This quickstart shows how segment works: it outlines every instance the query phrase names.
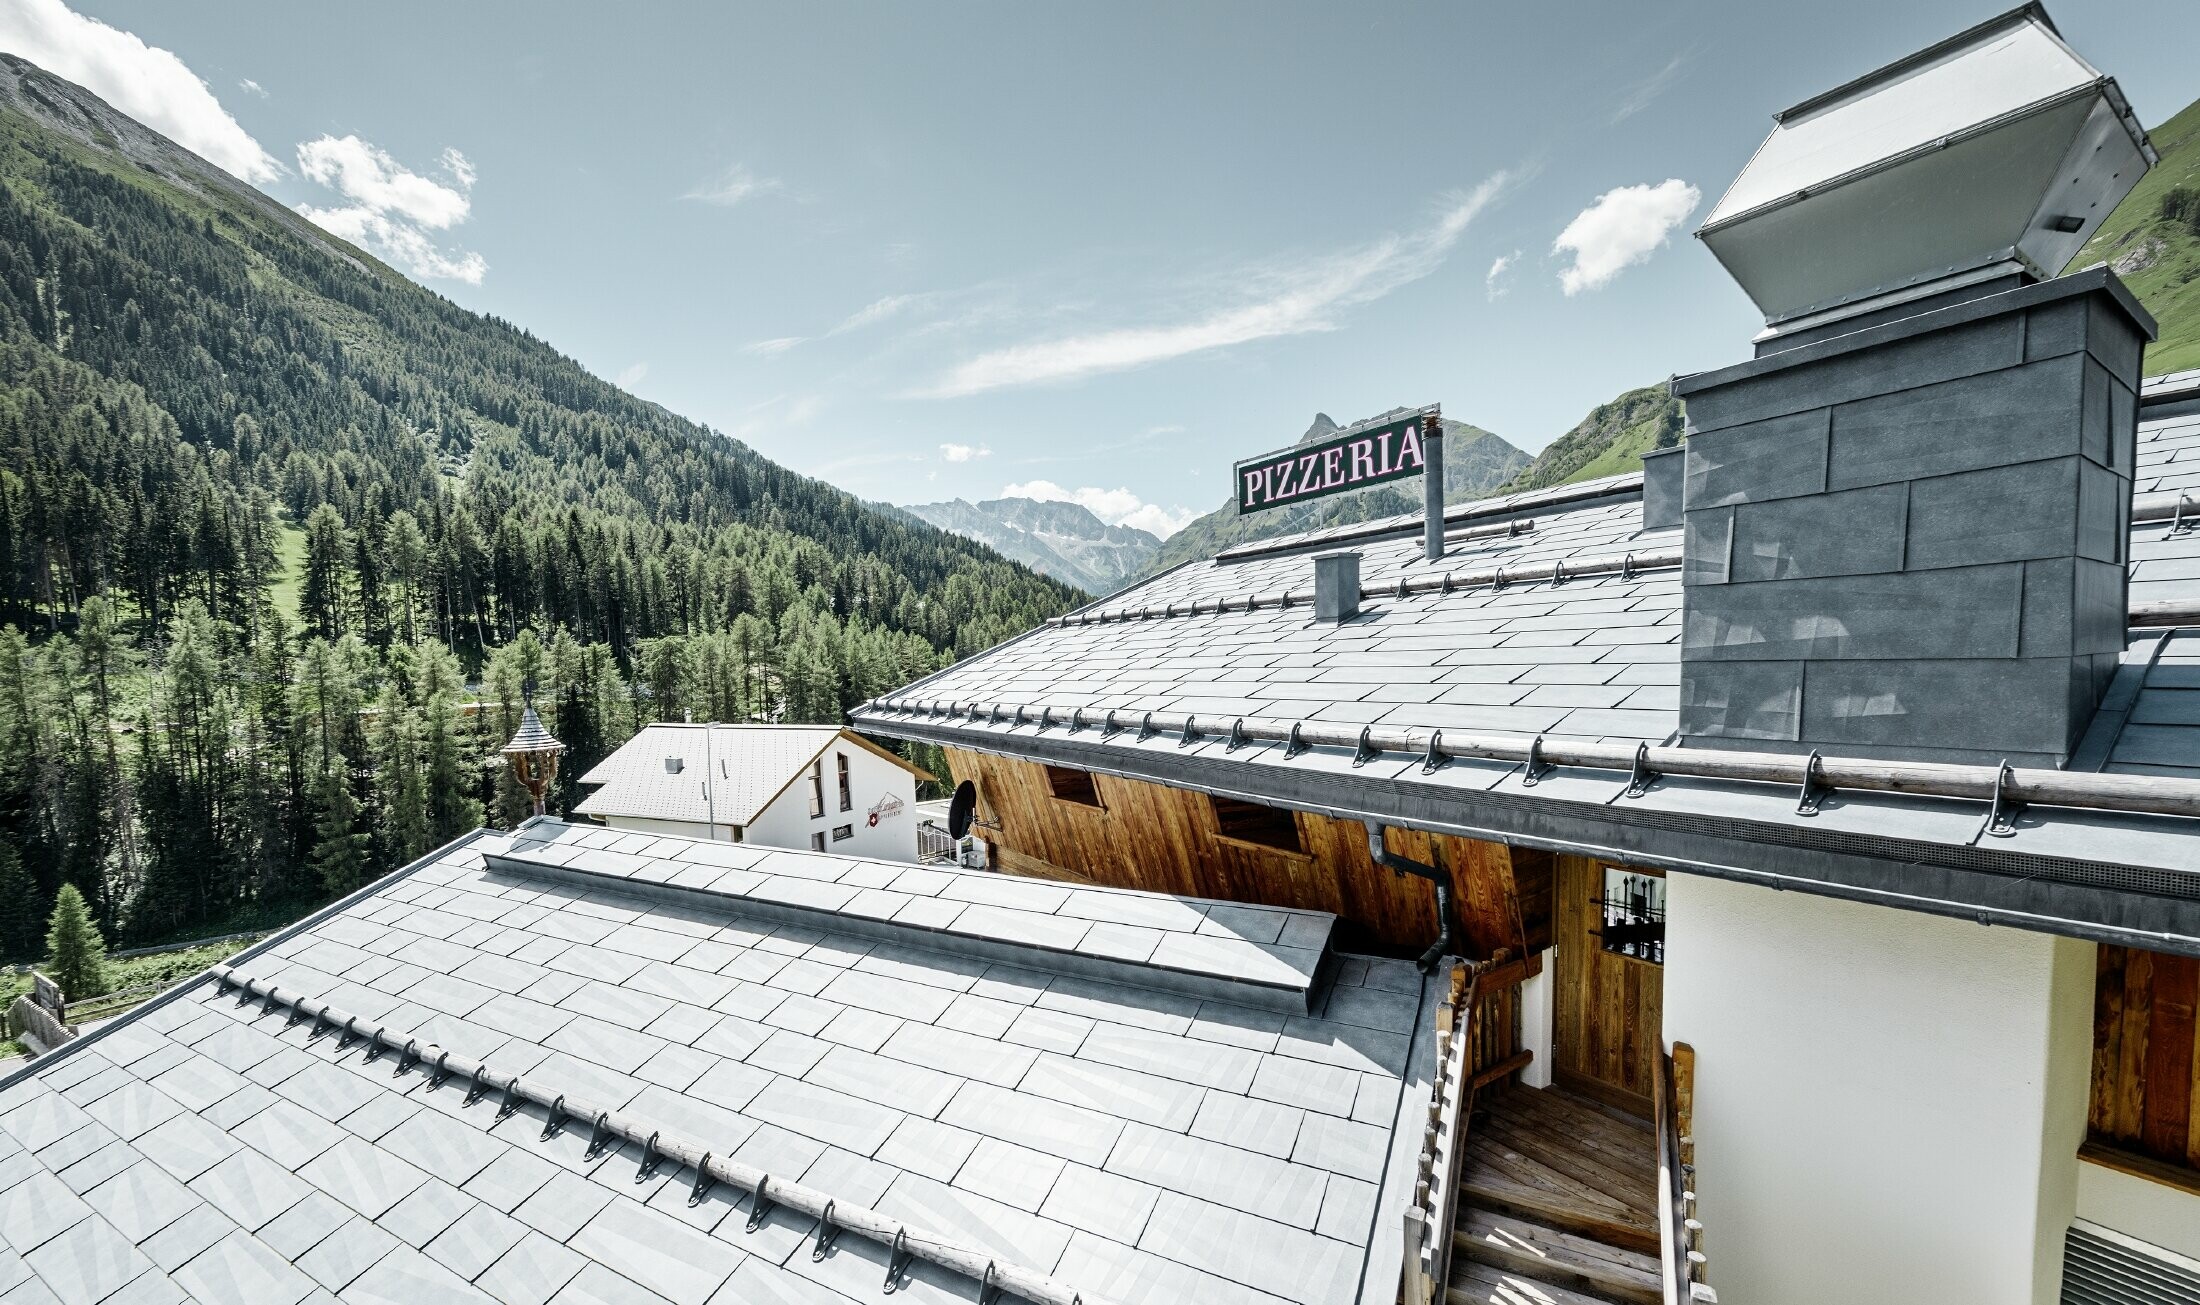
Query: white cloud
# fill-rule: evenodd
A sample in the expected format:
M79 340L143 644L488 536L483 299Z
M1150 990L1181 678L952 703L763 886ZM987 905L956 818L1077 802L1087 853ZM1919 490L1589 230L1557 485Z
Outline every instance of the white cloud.
M992 452L989 447L955 443L942 443L939 448L946 461L953 463L964 463L990 456Z
M280 175L280 164L222 107L208 86L171 51L149 46L133 34L76 13L59 0L5 0L0 3L0 49L29 60L53 74L86 87L119 110L247 182L266 182Z
M783 192L785 188L782 182L773 178L758 177L743 165L735 163L713 180L701 184L682 197L723 207L734 207L751 198Z
M1571 253L1574 262L1560 271L1560 282L1566 296L1603 287L1627 267L1644 262L1695 209L1702 198L1697 188L1675 178L1654 185L1646 184L1616 188L1605 193L1573 219L1554 241L1553 253Z
M806 342L807 337L789 336L757 341L743 347L744 352L760 356L776 356Z
M1181 507L1167 508L1144 501L1126 488L1110 490L1097 487L1081 487L1073 490L1044 479L1004 486L999 497L1079 503L1105 522L1144 530L1164 539L1182 529L1201 515L1198 511Z
M268 98L268 92L257 81L248 78L240 80L239 88L262 99Z
M828 334L836 335L870 326L887 320L924 301L929 296L914 294L902 294L882 297L853 314L832 329Z
M614 379L616 384L620 389L631 390L645 378L650 370L647 362L636 362L621 370Z
M1675 56L1659 70L1632 86L1615 109L1611 124L1616 125L1649 107L1674 81L1687 60L1687 53Z
M348 203L327 207L300 204L297 211L334 235L374 250L419 277L449 279L480 285L488 266L480 253L443 249L427 234L462 224L470 214L470 192L476 176L472 163L456 148L445 148L438 162L449 183L410 171L384 150L353 135L340 138L325 135L297 146L297 161L304 177L336 191Z
M1502 191L1507 176L1500 171L1469 192L1447 195L1444 209L1428 229L1406 235L1390 234L1362 248L1315 260L1301 260L1256 276L1271 292L1254 302L1217 309L1181 323L1100 331L995 349L957 365L927 393L930 397L958 397L1006 387L1063 380L1128 369L1257 340L1336 329L1336 310L1378 299L1435 271L1472 219Z
M1485 286L1488 299L1494 301L1504 296L1510 288L1506 277L1511 268L1517 263L1522 251L1516 249L1510 253L1501 255L1494 259L1485 277Z
M446 229L466 219L470 210L469 190L475 177L471 166L456 149L445 149L441 162L456 184L452 186L407 170L385 151L351 134L340 138L325 135L297 146L297 161L304 177L333 189L358 206L429 229Z

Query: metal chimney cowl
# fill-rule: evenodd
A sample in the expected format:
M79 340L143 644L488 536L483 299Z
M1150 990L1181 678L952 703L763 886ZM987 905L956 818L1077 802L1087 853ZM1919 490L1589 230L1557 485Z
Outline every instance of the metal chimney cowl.
M2099 73L2065 43L2040 4L2028 4L1778 114L1774 129L1696 233L1765 315L1765 340L1965 285L1998 282L2002 289L2058 274L2158 158L2114 80Z

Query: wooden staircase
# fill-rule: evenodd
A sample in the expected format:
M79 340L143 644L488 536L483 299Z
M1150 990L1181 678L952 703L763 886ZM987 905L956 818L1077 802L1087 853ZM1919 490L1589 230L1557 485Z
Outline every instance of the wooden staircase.
M1663 1301L1656 1200L1656 1136L1651 1124L1561 1089L1538 1089L1515 1085L1479 1099L1468 1141L1447 1300L1453 1305L1655 1305Z

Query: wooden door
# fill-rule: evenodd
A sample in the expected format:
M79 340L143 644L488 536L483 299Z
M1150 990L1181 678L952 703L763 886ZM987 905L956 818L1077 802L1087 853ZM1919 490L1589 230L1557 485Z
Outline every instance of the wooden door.
M1553 1038L1553 1072L1559 1084L1648 1117L1652 1107L1652 1076L1658 1063L1661 1034L1662 963L1608 949L1601 901L1605 895L1608 863L1581 857L1558 857L1555 941L1558 947ZM1662 872L1622 866L1626 874L1662 880Z

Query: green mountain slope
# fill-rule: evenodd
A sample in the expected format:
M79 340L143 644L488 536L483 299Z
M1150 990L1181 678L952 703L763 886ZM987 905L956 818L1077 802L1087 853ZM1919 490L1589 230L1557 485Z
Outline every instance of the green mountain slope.
M494 759L527 686L568 750L550 803L569 810L576 777L648 719L839 719L849 706L1064 611L1077 594L977 543L870 505L600 380L532 334L431 293L66 81L0 55L0 873L0 887L35 920L63 881L78 884L105 925L133 943L343 891L482 820L521 814L525 799ZM0 920L0 961L36 943Z
M1639 470L1642 453L1679 443L1683 426L1683 405L1660 384L1628 391L1596 408L1577 425L1537 455L1533 463L1504 485L1500 492L1519 492Z
M2162 334L2147 352L2145 372L2155 375L2200 367L2200 100L2148 132L2161 158L2071 262L2075 269L2107 261L2158 320Z
M1211 556L1225 548L1247 541L1420 510L1422 500L1418 480L1329 497L1304 504L1239 518L1234 498L1163 541L1146 572L1156 572L1186 561ZM1446 500L1452 502L1484 497L1530 463L1527 455L1490 431L1448 419L1444 419ZM1329 416L1318 413L1298 443L1319 439L1341 429Z

